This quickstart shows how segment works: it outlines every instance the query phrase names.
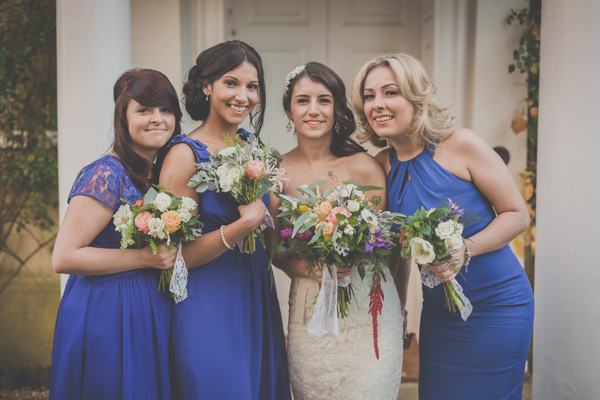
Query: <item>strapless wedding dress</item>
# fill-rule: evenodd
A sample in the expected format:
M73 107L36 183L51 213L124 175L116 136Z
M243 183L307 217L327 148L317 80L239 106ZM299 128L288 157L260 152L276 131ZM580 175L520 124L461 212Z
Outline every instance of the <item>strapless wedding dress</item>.
M368 313L372 274L368 266L365 278L361 279L355 268L350 278L354 289L354 295L349 306L347 318L339 319L339 338L334 339L327 335L316 336L306 331L313 313L315 300L319 290L319 285L315 280L303 278L294 278L291 285L290 296L290 317L288 333L288 350L290 377L295 400L335 400L340 399L373 400L397 400L401 378L403 347L403 319L398 295L391 274L386 273L386 281L381 280L384 297L383 313L378 318L378 336L379 360L375 357L373 334L372 316Z

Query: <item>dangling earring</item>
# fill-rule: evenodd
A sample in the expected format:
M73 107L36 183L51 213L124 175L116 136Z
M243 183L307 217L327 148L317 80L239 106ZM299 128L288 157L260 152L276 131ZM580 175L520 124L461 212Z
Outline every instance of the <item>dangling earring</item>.
M210 99L208 94L207 94L205 99L208 103L209 99Z
M293 129L292 124L290 119L288 119L288 122L286 126L286 130L287 134L291 134L293 133Z
M338 121L336 120L335 124L334 125L334 129L336 134L339 134L340 130L340 126Z

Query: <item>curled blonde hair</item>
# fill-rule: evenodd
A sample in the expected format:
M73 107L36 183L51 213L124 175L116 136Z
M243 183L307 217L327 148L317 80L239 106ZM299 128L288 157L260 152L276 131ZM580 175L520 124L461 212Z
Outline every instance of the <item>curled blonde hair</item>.
M400 94L412 104L415 110L412 122L407 132L408 135L418 135L426 144L433 145L449 136L457 128L456 118L448 112L449 107L442 107L438 102L435 85L430 81L422 64L415 58L406 54L401 53L397 54L379 56L370 60L360 69L355 80L352 95L352 103L359 120L359 132L358 137L362 144L367 141L378 147L387 147L388 141L377 136L369 124L364 111L364 99L363 94L366 77L372 70L378 67L389 67L395 75Z

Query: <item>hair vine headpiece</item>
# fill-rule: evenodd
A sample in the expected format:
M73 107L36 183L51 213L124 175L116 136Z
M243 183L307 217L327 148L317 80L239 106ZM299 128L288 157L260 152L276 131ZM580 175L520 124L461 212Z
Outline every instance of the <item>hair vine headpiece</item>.
M291 72L290 71L286 77L284 85L284 94L288 95L287 94L289 87L290 82L303 71L306 69L305 65L301 65L294 68Z

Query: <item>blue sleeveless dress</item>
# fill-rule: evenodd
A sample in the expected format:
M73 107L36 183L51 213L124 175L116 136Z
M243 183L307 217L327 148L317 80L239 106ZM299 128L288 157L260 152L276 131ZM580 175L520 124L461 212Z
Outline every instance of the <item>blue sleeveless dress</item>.
M242 254L237 245L209 263L189 270L188 285L188 298L182 302L171 306L171 347L170 364L172 396L177 399L285 400L291 398L283 326L275 286L270 283L269 260L266 252L258 240L255 254ZM226 192L205 191L198 196L198 210L204 235L237 220L240 216L236 204ZM173 138L169 146L185 142L195 154L196 162L208 162L210 155L203 143L179 134ZM243 136L249 135L244 130L239 130Z
M168 363L168 351L170 312L169 297L157 292L158 280L158 270L146 268L101 276L70 276L58 310L53 347L50 392L50 399L63 400L85 399L164 400L170 399ZM69 195L69 201L75 196L81 195L93 197L115 211L120 207L122 197L133 203L143 196L131 180L129 171L114 156L108 155L83 168L77 177ZM116 249L120 248L120 235L111 221L92 242L91 247Z
M514 400L521 399L526 357L531 337L534 312L534 302L531 287L522 267L508 245L498 250L473 257L466 273L464 268L456 279L473 305L473 312L467 321L463 321L458 313L450 313L445 306L444 286L439 285L431 289L423 285L423 306L420 329L419 400ZM434 148L428 147L413 159L402 162L398 160L395 150L391 148L390 159L391 169L387 177L389 206L391 211L410 215L423 205L427 209L441 206L441 200L449 198L453 201L459 200L461 207L486 219L465 228L463 235L467 238L484 229L495 216L494 208L472 182L462 180L446 170L433 160Z

